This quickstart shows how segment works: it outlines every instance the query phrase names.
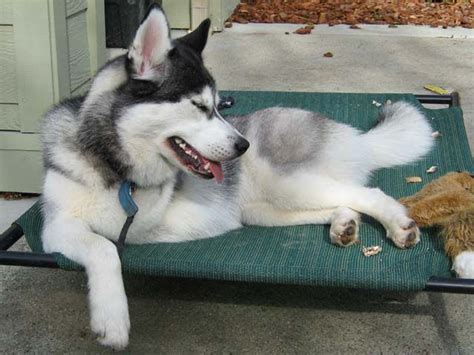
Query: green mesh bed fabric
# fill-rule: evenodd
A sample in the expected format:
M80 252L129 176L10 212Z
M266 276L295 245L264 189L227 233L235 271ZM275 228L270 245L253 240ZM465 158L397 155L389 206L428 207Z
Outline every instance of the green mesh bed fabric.
M381 225L369 218L365 218L360 230L361 244L344 249L330 244L328 234L329 226L313 225L268 228L264 227L246 227L212 239L180 243L140 245L127 245L123 255L123 268L125 272L164 276L313 285L388 290L421 290L430 276L452 277L450 260L443 253L443 245L435 230L423 230L421 242L414 248L407 250L399 250L387 239ZM425 184L450 171L461 170L473 171L473 163L468 144L460 107L436 110L424 110L434 129L442 133L430 155L414 165L377 171L369 185L379 187L388 194L397 198L417 192L424 184L406 184L405 176L421 176ZM379 111L372 100L380 102L404 100L421 106L412 94L352 94L261 92L233 92L221 93L234 96L236 104L230 109L223 112L227 115L241 115L274 105L301 108L320 112L336 120L350 124L364 131L374 125ZM33 251L42 252L40 233L42 222L40 205L36 204L18 220ZM381 245L383 250L379 255L365 258L361 252L362 246ZM62 269L78 269L77 265L57 253L55 258ZM425 174L426 168L436 164L440 170L433 174Z

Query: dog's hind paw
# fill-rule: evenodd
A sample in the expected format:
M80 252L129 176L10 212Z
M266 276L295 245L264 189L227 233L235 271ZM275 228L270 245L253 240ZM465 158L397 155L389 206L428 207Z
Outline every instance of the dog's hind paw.
M128 310L124 312L118 312L114 314L105 314L108 312L98 312L99 314L92 315L91 322L91 328L94 333L98 335L97 339L102 345L110 347L116 350L124 350L128 344L130 327L130 322L128 312Z
M330 237L331 243L344 247L347 247L354 244L359 242L358 236L359 226L359 214L354 211L347 208L339 208L335 213L332 220L330 231Z
M459 278L463 278L474 279L474 251L465 251L462 252L454 258L453 268Z
M398 248L404 249L412 247L417 244L420 240L420 232L417 226L415 221L405 216L399 223L395 223L395 226L387 229L387 237L391 239Z
M330 239L332 243L343 247L347 247L353 244L358 243L358 224L355 220L351 220L343 224L336 223L332 223L330 231Z

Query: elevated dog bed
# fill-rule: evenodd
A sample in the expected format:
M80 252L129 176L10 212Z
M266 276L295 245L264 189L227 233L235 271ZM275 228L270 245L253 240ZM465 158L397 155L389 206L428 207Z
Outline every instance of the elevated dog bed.
M397 249L385 236L385 232L380 224L366 217L360 229L361 244L344 249L330 244L328 235L329 226L308 225L272 228L258 227L246 227L212 239L173 244L127 245L124 251L122 263L124 272L163 276L246 281L405 291L421 290L426 289L465 292L473 292L473 280L458 280L452 275L450 260L445 256L442 241L434 230L423 230L421 241L416 247L408 250ZM397 168L380 170L373 176L370 185L379 187L388 194L397 198L415 193L425 184L450 171L461 170L473 171L473 163L468 144L460 107L456 107L452 96L421 97L422 102L450 103L450 108L435 110L424 110L434 129L442 133L430 155L416 164ZM417 97L411 94L342 94L320 93L246 92L233 91L222 94L234 96L236 104L231 108L224 111L225 115L242 115L270 106L280 106L297 107L320 112L336 120L350 124L364 131L370 129L376 122L378 111L374 101L379 102L405 100L421 107ZM40 204L37 203L14 223L4 236L1 249L5 250L24 233L33 253L20 253L0 251L0 263L20 265L58 267L69 270L79 269L77 265L59 254L43 254L40 237L42 221ZM381 245L383 250L380 254L367 258L361 253L362 246ZM424 184L408 184L404 179L408 176L421 176ZM428 175L425 170L433 165L438 166L438 172Z

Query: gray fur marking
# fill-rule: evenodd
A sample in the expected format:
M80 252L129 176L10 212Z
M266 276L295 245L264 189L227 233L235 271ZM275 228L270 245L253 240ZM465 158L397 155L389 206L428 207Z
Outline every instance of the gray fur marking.
M322 150L326 143L332 127L335 123L318 114L298 109L271 108L257 112L252 115L252 120L250 123L255 133L255 140L259 155L266 159L274 165L280 168L291 168L302 167L306 164L318 158L318 153Z

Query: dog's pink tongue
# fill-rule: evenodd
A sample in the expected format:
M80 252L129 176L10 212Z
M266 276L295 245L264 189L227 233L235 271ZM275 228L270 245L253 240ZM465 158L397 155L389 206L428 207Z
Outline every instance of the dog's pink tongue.
M210 170L212 173L217 182L220 183L223 181L224 177L221 165L222 164L210 161Z

